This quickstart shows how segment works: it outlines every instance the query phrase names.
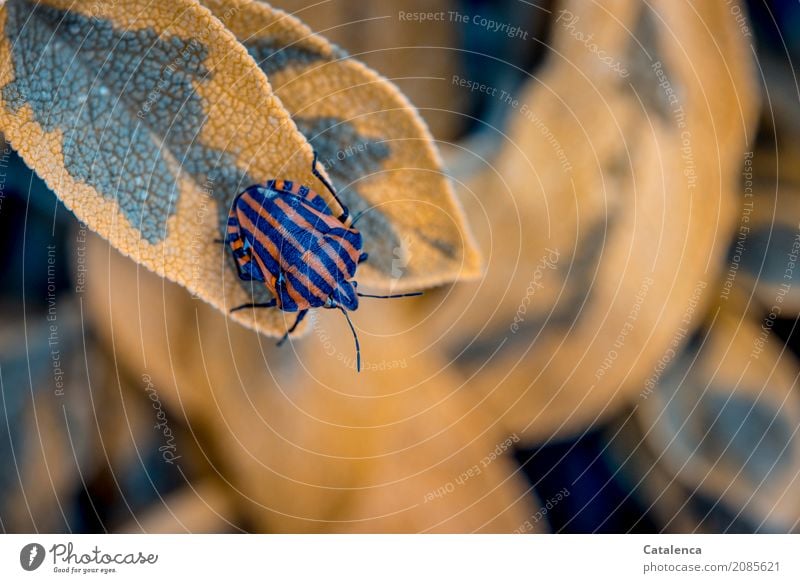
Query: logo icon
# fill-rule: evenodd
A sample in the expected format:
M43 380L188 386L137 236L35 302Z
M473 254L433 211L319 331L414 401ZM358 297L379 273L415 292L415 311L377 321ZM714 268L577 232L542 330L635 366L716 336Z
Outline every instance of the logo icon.
M40 567L44 560L46 552L43 546L37 543L30 543L23 547L20 553L20 563L23 569L27 571L33 571Z
M391 278L389 289L393 291L406 272L406 268L409 264L412 256L412 250L413 242L409 236L405 235L399 245L395 246L393 250L393 256L391 270Z

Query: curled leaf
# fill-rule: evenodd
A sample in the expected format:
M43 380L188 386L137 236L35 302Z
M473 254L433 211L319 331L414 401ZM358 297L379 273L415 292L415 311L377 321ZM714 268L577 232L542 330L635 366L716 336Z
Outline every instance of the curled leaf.
M232 198L246 186L276 176L291 176L315 185L311 170L312 151L243 47L207 9L189 0L155 4L134 0L109 3L10 0L0 10L0 129L22 156L78 218L140 264L188 288L194 295L223 310L248 301L249 293L239 285L225 250L213 241L220 238L225 214ZM236 319L268 333L280 334L284 326L278 314L263 310L257 314L236 314Z
M508 138L495 161L471 188L475 202L468 207L484 248L491 248L486 279L477 286L460 286L435 317L453 323L449 339L453 361L504 415L510 431L523 431L530 440L579 429L617 411L634 396L662 357L700 323L724 264L727 245L733 234L741 159L757 115L757 91L748 47L727 9L709 3L696 10L682 3L617 1L613 13L594 3L569 2L553 15L553 49L541 72L521 90L509 114ZM607 58L601 60L578 32L589 35ZM492 192L490 205L482 197Z
M321 160L345 202L354 213L363 213L357 225L364 236L364 245L371 258L359 270L359 281L378 287L396 289L414 289L478 275L480 259L448 180L441 170L441 161L426 126L406 98L389 81L345 54L292 16L263 3L240 0L202 0L220 19L229 14L224 23L244 45L268 77L275 91L301 131L319 153Z
M759 530L784 532L792 530L800 518L800 450L796 430L800 422L800 396L796 393L797 363L775 335L753 320L741 318L741 305L726 303L710 327L696 337L663 373L656 384L644 391L635 415L640 435L631 439L630 444L643 444L660 471L670 477L666 487L657 492L649 487L653 499L645 502L653 505L671 521L676 514L695 514L688 522L695 524L725 520L716 530ZM679 507L667 505L660 500L663 491L680 490ZM718 508L709 511L707 500L713 501Z

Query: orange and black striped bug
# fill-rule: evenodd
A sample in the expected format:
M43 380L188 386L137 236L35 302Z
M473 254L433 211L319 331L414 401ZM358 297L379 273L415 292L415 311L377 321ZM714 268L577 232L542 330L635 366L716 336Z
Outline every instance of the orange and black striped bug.
M357 334L347 312L358 309L359 297L378 298L393 298L418 296L422 293L412 293L381 296L359 293L354 279L358 265L369 257L362 250L362 238L348 209L333 187L317 169L317 155L315 151L311 172L329 190L343 211L337 218L321 196L308 187L292 181L276 179L248 187L234 199L228 218L226 243L231 249L239 276L242 280L262 282L275 298L267 303L251 303L234 308L231 312L251 308L276 308L286 312L297 312L297 318L277 345L283 344L312 308L339 309L345 315L355 341L358 371L361 367L360 348Z

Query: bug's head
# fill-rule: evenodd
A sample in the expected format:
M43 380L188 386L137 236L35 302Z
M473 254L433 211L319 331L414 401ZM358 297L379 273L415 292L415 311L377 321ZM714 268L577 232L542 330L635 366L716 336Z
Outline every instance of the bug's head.
M353 311L359 308L359 300L354 283L349 281L342 281L339 284L333 295L333 299L336 305L340 306L349 311Z

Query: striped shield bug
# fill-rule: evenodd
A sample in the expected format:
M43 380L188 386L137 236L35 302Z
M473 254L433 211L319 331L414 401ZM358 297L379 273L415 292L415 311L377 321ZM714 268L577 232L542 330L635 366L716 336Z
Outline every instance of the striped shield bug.
M388 299L423 295L419 292L381 296L359 293L354 278L359 264L369 258L362 250L362 237L355 224L359 217L353 219L332 185L317 169L318 157L315 151L311 172L327 189L343 210L337 217L322 197L311 188L289 180L274 179L262 184L252 185L236 196L229 213L225 242L230 248L241 280L261 282L274 297L267 303L251 303L236 307L231 312L247 309L274 308L297 314L296 320L277 344L282 345L313 308L338 309L344 314L355 340L358 372L361 367L359 339L348 313L357 309L360 297Z

